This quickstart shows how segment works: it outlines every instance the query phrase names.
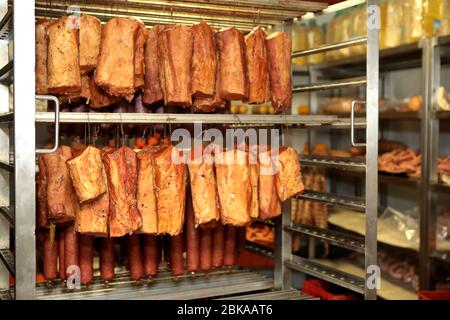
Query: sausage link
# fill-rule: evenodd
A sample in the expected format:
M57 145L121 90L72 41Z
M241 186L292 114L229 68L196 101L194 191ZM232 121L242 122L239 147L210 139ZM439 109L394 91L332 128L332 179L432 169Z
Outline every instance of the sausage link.
M160 260L161 252L160 244L156 235L146 234L144 237L144 271L146 276L151 277L156 277Z
M224 229L223 225L219 222L216 227L216 228L212 230L213 234L212 245L212 264L214 268L218 268L222 267L223 263L224 247Z
M72 275L66 272L70 266L79 266L79 252L78 233L75 232L73 225L69 225L65 230L64 251L64 258L66 274L67 277Z
M192 201L189 196L187 196L186 203L186 233L187 255L187 268L189 272L194 273L199 270L199 234L198 230L195 226L195 219L194 212L192 206Z
M115 264L114 243L114 238L101 238L100 259L100 267L101 277L103 281L112 281L115 275L114 268Z
M142 250L141 249L140 238L138 234L133 234L129 236L128 243L129 264L130 268L130 275L133 280L138 281L142 279L144 271L143 268Z
M162 240L163 242L163 258L166 263L170 265L170 247L171 237L167 235L165 235Z
M62 230L58 232L58 262L59 276L61 280L67 279L66 278L65 259L64 260L65 252L65 247L64 243L65 238L65 234L64 230Z
M233 226L227 224L224 228L225 237L224 250L224 265L226 266L230 266L234 265L235 261L236 245L236 238L237 228Z
M57 268L57 263L58 249L57 238L50 239L50 232L45 230L43 249L44 249L43 260L43 274L46 281L52 281L56 279L58 275Z
M211 228L200 228L199 232L200 236L200 268L206 273L211 270L212 264L212 235Z
M175 277L177 277L183 274L184 270L183 247L182 234L178 234L180 235L170 237L170 262L172 273Z
M81 284L85 285L89 285L92 281L93 277L93 258L94 250L93 243L94 237L88 235L80 234L79 239L80 237L79 243L80 249L79 247L80 255L79 259L80 261L80 276Z
M246 227L239 227L238 229L237 227L236 246L236 250L238 255L239 255L245 250L246 238Z

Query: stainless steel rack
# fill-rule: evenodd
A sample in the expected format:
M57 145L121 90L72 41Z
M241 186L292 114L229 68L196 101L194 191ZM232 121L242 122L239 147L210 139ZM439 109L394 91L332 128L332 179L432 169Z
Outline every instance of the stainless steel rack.
M444 49L448 49L450 45L450 36L429 38L421 42L421 46L423 54L422 61L422 87L424 102L422 113L422 132L421 136L422 154L422 176L420 230L420 245L419 262L420 288L423 290L429 290L434 288L436 279L436 268L435 261L438 260L449 264L449 252L439 252L436 245L436 225L438 205L438 193L446 194L450 192L450 187L444 185L439 182L437 166L437 161L439 154L440 127L450 119L450 112L446 111L439 111L437 106L435 94L441 83L441 69L443 64L448 62L448 57Z
M79 5L81 11L106 19L115 16L128 15L140 18L148 25L159 23L190 23L204 19L217 27L234 25L244 31L249 30L258 24L290 32L293 17L299 17L307 11L317 12L324 8L324 4L301 1L253 1L218 0L180 1L154 1L128 0L126 4L99 0L85 1L36 1L30 0L30 4L14 11L14 59L11 79L14 85L14 115L8 110L1 110L0 120L12 122L14 126L14 145L19 146L14 155L14 165L21 170L14 170L14 201L3 206L12 210L2 210L3 215L14 219L15 245L15 287L10 290L13 298L20 299L145 299L158 297L187 299L225 296L277 289L276 293L264 292L265 296L279 297L292 292L291 271L300 271L346 287L363 294L368 299L376 299L376 289L364 287L364 280L317 264L312 261L292 256L291 232L299 232L359 251L365 250L366 266L376 265L377 185L376 181L378 122L378 30L369 28L367 36L352 43L336 44L319 48L321 52L348 45L367 43L366 77L357 79L349 79L294 88L293 92L307 92L352 86L366 86L367 114L353 123L348 119L331 116L311 116L271 115L262 117L251 115L150 114L74 113L62 113L56 116L57 123L163 123L167 124L200 122L214 124L227 124L237 126L294 126L314 129L326 126L345 129L365 128L367 140L367 153L363 168L361 163L346 164L329 158L327 165L317 159L310 159L309 164L351 167L366 170L366 193L363 199L349 199L329 194L315 194L307 191L303 196L315 201L327 201L334 205L349 205L366 212L366 235L363 248L361 239L351 239L335 232L309 229L291 223L290 200L283 203L283 215L275 221L277 242L274 251L249 244L248 248L274 258L275 265L274 280L245 270L221 270L206 277L183 276L175 283L166 270L162 270L155 282L149 285L138 286L130 280L127 273L119 274L110 288L106 288L96 279L92 287L69 293L55 283L52 289L36 283L35 226L35 174L36 136L35 129L37 123L53 123L56 114L43 112L30 112L30 108L35 102L34 85L34 54L28 45L34 42L34 20L40 16L55 17L66 13L66 5ZM290 143L290 132L286 129L282 134L286 146ZM368 0L368 6L379 4L377 0ZM13 0L11 10L19 5L18 0ZM293 54L307 55L314 51Z

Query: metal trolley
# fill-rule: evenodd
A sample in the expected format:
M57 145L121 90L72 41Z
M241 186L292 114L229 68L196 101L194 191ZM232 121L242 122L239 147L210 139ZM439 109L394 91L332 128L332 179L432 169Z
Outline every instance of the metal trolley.
M342 43L324 46L316 49L292 53L293 57L300 56L366 43L367 47L366 77L302 86L294 86L293 93L352 86L366 86L366 118L354 118L353 111L350 119L335 116L313 115L300 116L287 114L259 116L255 115L152 114L64 113L34 112L35 99L54 99L50 96L34 96L34 21L37 16L59 16L66 13L66 5L71 4L78 7L84 12L95 15L104 20L116 15L137 16L147 24L172 22L190 24L203 19L218 27L233 25L244 31L250 31L255 25L270 26L289 32L294 18L309 12L321 12L327 4L304 1L236 1L232 0L192 1L158 1L158 6L151 2L115 1L112 7L110 1L38 1L30 0L25 4L16 0L10 3L8 13L0 24L0 31L9 25L12 30L7 39L13 40L14 58L0 70L0 84L14 84L13 110L2 109L0 117L4 136L12 136L10 144L0 143L2 160L1 170L8 169L12 179L2 179L2 192L9 186L11 201L1 204L0 233L1 258L8 269L0 269L0 286L4 297L10 296L16 299L127 299L178 298L182 299L230 296L234 298L246 298L241 296L265 299L306 298L299 291L292 290L291 273L297 271L312 275L364 294L366 299L376 299L376 286L367 286L366 282L373 273L370 268L377 264L377 195L378 103L378 28L368 28L367 37ZM347 206L366 213L366 239L349 236L345 234L292 223L290 200L283 204L283 215L276 220L276 247L274 252L261 252L275 259L274 280L246 270L234 269L229 272L219 271L208 277L183 277L182 281L171 280L166 269L162 271L153 285L136 287L130 280L127 274L120 273L109 289L95 282L90 288L73 291L61 288L49 289L36 283L35 195L36 152L50 152L36 149L36 123L55 123L55 148L58 143L58 123L134 123L141 124L160 123L167 124L201 122L205 124L229 124L244 127L266 126L316 128L328 127L350 129L353 144L353 129L366 128L366 159L358 162L346 162L331 158L326 161L312 157L302 160L312 165L346 167L358 167L365 172L365 196L360 198L343 197L336 194L318 193L306 190L301 198L337 206ZM364 279L322 266L312 261L291 254L291 236L293 231L328 241L332 244L365 254L366 275ZM375 27L380 18L377 0L368 0L368 19L373 19ZM8 233L10 226L14 233L14 249L10 249ZM291 131L283 130L284 144L290 144ZM9 273L14 277L14 288L9 288ZM8 149L12 151L14 161L10 162Z

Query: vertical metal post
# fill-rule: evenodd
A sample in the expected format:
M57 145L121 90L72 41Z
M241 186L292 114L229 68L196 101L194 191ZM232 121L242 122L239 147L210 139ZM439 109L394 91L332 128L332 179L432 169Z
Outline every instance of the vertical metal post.
M10 139L12 131L8 123L2 123L0 126L0 160L6 163L9 162ZM5 170L0 170L0 206L4 206L8 207L10 204L9 198L11 189L10 184L12 173ZM0 216L0 249L10 249L10 226L7 220ZM9 86L0 85L0 113L4 113L9 112ZM5 290L9 289L9 283L10 273L4 264L0 261L0 290ZM8 41L0 40L0 66L5 66L8 62ZM2 0L0 3L0 16L2 17L6 14L7 8L7 0Z
M275 236L274 267L274 288L279 289L288 289L292 287L292 272L284 263L292 254L292 236L290 232L284 230L284 226L290 225L292 220L292 207L291 200L283 202L282 209L282 215L276 219ZM282 132L281 139L281 144L288 146L292 146L292 129L287 132ZM281 26L284 32L292 35L292 21L285 23Z
M14 154L15 162L15 257L15 299L35 299L35 291L36 262L35 249L35 126L35 79L34 75L35 59L35 1L13 0L14 40L14 132L16 149Z
M424 104L422 109L421 132L422 171L421 188L420 215L420 246L419 269L419 286L421 290L430 290L432 286L433 265L430 255L436 248L436 228L435 195L432 194L430 187L431 182L437 180L437 162L439 143L438 144L439 126L439 122L436 117L434 111L434 92L438 88L440 81L440 54L436 38L423 40L420 44L422 51L422 88Z
M367 139L366 156L366 192L365 247L365 261L366 279L372 274L368 274L369 266L377 266L377 242L378 178L378 129L379 71L379 29L380 13L379 0L370 0L367 2L368 10L367 33L367 60L366 64L367 82L366 93L367 105L367 120L366 135ZM376 299L376 287L371 286L369 287L366 280L365 299Z

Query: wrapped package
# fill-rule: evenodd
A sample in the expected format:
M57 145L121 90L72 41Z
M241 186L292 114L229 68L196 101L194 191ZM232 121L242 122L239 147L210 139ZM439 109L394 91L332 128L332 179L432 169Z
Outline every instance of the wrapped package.
M38 19L35 26L36 30L35 49L35 86L36 94L47 94L47 58L48 38L47 31L51 21L44 19Z
M174 25L176 26L166 27L160 31L158 37L158 58L160 69L160 80L161 86L164 96L164 100L166 105L190 106L192 104L191 89L191 67L192 49L193 41L191 28L183 25Z
M276 176L275 180L278 197L282 202L294 196L303 192L304 188L301 177L301 169L299 159L297 153L293 148L281 146L278 151L278 155L274 157L274 161L276 168Z
M291 107L292 99L292 83L291 60L291 38L286 32L276 32L267 38L266 42L267 46L269 72L272 96L272 107L278 112L280 112Z
M112 96L107 93L101 88L97 86L93 77L92 77L88 79L89 83L89 93L90 95L89 106L94 109L105 107L109 106L118 102L122 99L121 97L113 96Z
M450 0L442 0L441 3L441 27L439 33L439 35L443 36L448 35L450 34Z
M424 34L424 38L429 38L438 35L441 27L442 27L441 23L441 10L442 0L422 0L422 22Z
M243 226L250 222L250 213L252 189L250 179L250 172L248 162L248 152L240 150L231 150L218 153L215 156L215 160L216 180L219 197L221 219L223 224L229 224L235 226Z
M260 146L258 155L259 169L259 183L258 187L259 201L259 218L263 220L273 218L281 214L281 203L278 196L276 188L276 178L275 174L276 172L274 163L272 159L270 150L268 146Z
M147 38L147 30L144 24L139 21L139 28L136 39L135 45L134 68L134 84L135 88L140 88L144 86L145 62L144 55L144 51L145 45Z
M159 71L160 67L158 63L157 48L158 38L158 34L161 28L160 26L156 25L147 31L147 36L144 54L145 69L144 88L143 102L147 104L152 104L158 101L163 100L163 93L161 89L159 78Z
M60 146L55 152L43 155L47 180L47 209L48 221L55 224L62 224L70 222L74 220L76 211L78 210L78 203L71 181L68 169L65 162L72 157L72 151L70 147L66 146Z
M142 218L137 208L137 202L136 198L137 188L137 172L136 155L134 151L127 147L123 147L107 152L103 151L102 158L104 165L107 178L107 182L109 197L110 210L109 225L110 237L120 237L138 230L142 225Z
M336 31L335 28L336 21L332 17L326 28L326 32L325 39L327 45L333 44L334 43L335 35L334 35ZM337 59L337 50L333 50L331 51L327 51L325 54L326 58L328 61L332 61Z
M219 220L220 216L217 190L216 189L216 182L214 174L214 169L213 156L201 149L194 149L191 154L188 166L189 170L193 206L195 218L195 226Z
M95 199L106 192L105 174L101 158L101 150L93 146L88 146L78 155L70 159L66 162L72 182L74 188L79 201L82 202Z
M350 38L356 38L366 36L367 32L367 9L365 6L355 10L355 11L351 13L350 26ZM359 45L350 47L350 55L362 55L366 53L366 45Z
M380 48L390 48L398 46L407 39L404 38L404 29L403 12L405 7L400 0L394 0L388 2L382 3L381 8L381 29L380 44Z
M337 31L335 31L335 42L341 42L348 41L350 38L350 19L351 17L349 13L344 13L337 18ZM346 58L350 56L350 48L348 47L346 48L342 48L338 50L338 55L339 59Z
M102 34L100 50L97 67L95 74L95 80L96 84L104 89L109 95L124 97L131 101L135 92L134 79L134 68L135 46L136 38L138 34L139 24L137 20L130 18L113 18L106 23L102 29Z
M63 94L76 93L81 90L81 79L79 63L79 45L78 47L79 34L78 29L73 28L68 17L62 17L48 27L48 40L47 73L48 93Z
M234 27L221 30L217 35L217 42L219 54L219 90L221 98L227 100L245 100L248 96L248 89L247 68L245 48L245 42L244 35Z
M214 36L215 32L205 21L192 26L193 43L192 64L191 62L192 76L192 93L193 97L210 97L214 95L215 90L216 74L217 64L216 45Z
M308 28L303 25L298 24L294 23L292 27L292 49L294 52L304 50L308 48L307 37L307 32ZM304 55L303 57L297 57L292 60L292 63L296 65L306 65L307 61L307 59Z
M391 11L395 15L402 14L398 19L402 19L403 29L403 38L406 43L412 43L418 41L424 37L423 18L423 12L424 8L423 4L423 0L397 0L388 3L388 12ZM390 36L390 29L386 28L386 36ZM402 11L399 11L400 6L402 6ZM388 14L387 21L389 20L389 12Z
M80 55L79 62L81 74L84 75L92 71L96 68L100 48L101 36L101 21L96 17L83 14L80 16L79 45Z
M320 27L309 27L306 34L307 40L307 46L309 49L316 48L325 44L325 36L322 28ZM311 55L307 56L307 60L308 64L315 64L320 63L324 61L325 57L324 53L318 53Z
M39 155L38 159L38 163L39 173L37 184L38 209L38 219L37 219L39 227L44 228L49 226L48 222L47 205L47 186L48 184L44 158L43 155Z
M180 163L175 162L173 157L179 155L180 151L172 146L163 146L155 152L155 178L157 205L158 221L158 233L173 236L180 234L183 230L186 186L186 165L180 161Z
M248 76L248 103L264 103L270 101L270 89L267 54L266 43L266 34L260 27L256 27L249 34L245 36L247 68Z
M137 153L137 166L138 170L137 183L137 201L138 209L142 217L142 226L139 230L140 233L155 234L158 232L157 217L157 201L155 193L155 162L153 153L150 148L145 148Z
M108 235L109 202L109 197L108 193L104 193L93 200L85 202L81 204L79 209L76 214L75 221L75 231L80 233L94 236L99 237L107 237Z

